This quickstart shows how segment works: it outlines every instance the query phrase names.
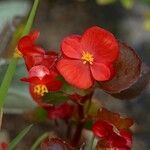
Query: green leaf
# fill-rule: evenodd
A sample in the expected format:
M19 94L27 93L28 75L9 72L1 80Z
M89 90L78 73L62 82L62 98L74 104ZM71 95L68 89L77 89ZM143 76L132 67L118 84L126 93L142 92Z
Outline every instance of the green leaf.
M61 91L57 91L59 92L50 92L45 94L43 98L45 100L43 101L51 104L56 105L57 105L61 104L65 102L69 99L68 95L65 94Z
M47 111L45 109L38 107L35 111L35 116L34 114L35 119L36 119L41 122L46 120L47 116Z
M129 9L131 9L133 7L134 1L135 0L122 0L120 1L124 8Z
M84 95L88 94L89 91L87 90L82 90L72 86L67 83L64 83L62 88L62 92L63 91L68 94L74 94L75 93L80 95L81 96L86 96Z
M35 141L30 150L37 150L39 145L41 144L43 140L47 138L49 134L47 132L43 134Z
M117 0L96 0L97 4L102 5L107 5L111 4Z
M29 131L33 125L30 125L28 126L19 133L15 138L8 146L7 150L14 150L16 146L23 138Z
M89 130L91 130L93 125L93 121L91 120L87 120L84 124L84 128L85 128Z

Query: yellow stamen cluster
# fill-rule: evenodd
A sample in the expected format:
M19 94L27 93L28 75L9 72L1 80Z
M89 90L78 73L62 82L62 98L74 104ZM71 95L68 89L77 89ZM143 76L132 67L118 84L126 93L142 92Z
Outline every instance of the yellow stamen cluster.
M22 53L16 48L14 53L14 57L17 58L21 58L22 57Z
M48 90L46 86L42 84L39 84L35 86L33 92L37 94L37 95L44 96L45 93L48 93Z
M83 64L90 63L88 64L93 64L94 58L92 54L86 51L87 52L83 51L81 59L83 60Z

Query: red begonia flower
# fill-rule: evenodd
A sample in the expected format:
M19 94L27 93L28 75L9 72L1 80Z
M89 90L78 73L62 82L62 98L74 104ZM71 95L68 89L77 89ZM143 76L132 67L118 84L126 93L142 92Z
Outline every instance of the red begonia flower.
M48 118L51 119L67 119L71 117L73 113L74 109L73 105L72 105L65 103L59 106L55 106L47 107L46 109L48 113Z
M29 71L29 77L25 77L21 79L22 81L29 82L30 84L30 91L31 95L36 102L40 104L44 103L42 102L42 98L46 92L47 94L48 92L49 91L56 91L60 89L62 85L61 81L60 81L55 78L59 75L57 73L51 70L51 72L46 66L40 65L39 65L32 67Z
M118 42L117 41L113 35L109 32L99 27L95 26L90 28L81 36L77 35L75 35L69 36L64 39L61 45L62 52L63 54L62 59L58 62L57 67L57 68L60 73L65 79L68 82L73 85L77 87L77 88L86 89L92 86L94 82L94 80L99 81L103 81L110 80L114 74L113 68L113 64L116 59L117 59L119 52Z
M24 58L25 62L26 65L28 70L30 70L30 68L36 65L44 65L49 68L51 68L52 64L53 66L54 64L58 58L58 54L56 52L52 51L46 51L42 48L38 46L35 44L35 40L39 37L39 32L35 31L36 32L31 32L30 34L23 37L19 40L18 45L17 47L19 51L20 51Z
M40 33L37 31L33 31L35 32L32 32L25 36L20 39L18 43L17 48L21 53L23 56L32 55L45 54L45 51L40 47L36 45L35 46L35 41L39 36Z
M103 147L108 148L115 148L113 149L117 148L118 150L122 150L122 149L126 150L130 150L131 149L132 141L132 135L128 130L124 129L118 130L115 126L108 122L100 120L99 120L93 125L92 129L94 134L101 139L103 143L97 145L99 146L103 145Z

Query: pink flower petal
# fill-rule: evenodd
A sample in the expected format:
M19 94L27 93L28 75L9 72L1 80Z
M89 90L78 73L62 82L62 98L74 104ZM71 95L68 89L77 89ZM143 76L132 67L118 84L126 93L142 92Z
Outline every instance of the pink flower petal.
M100 63L94 63L94 64L90 66L92 74L94 79L98 81L104 81L110 79L111 75L111 71L109 67L107 65Z
M73 36L69 36L64 39L61 45L62 52L68 57L73 58L80 59L81 57L81 53L82 51L80 42L81 36L75 35L71 35Z
M90 70L89 66L84 64L79 60L63 59L59 61L57 65L57 68L60 73L65 79L68 82L78 88L85 89L89 88L91 87L93 83L93 79L92 79Z
M91 52L94 56L94 57L95 62L104 63L102 62L108 63L112 62L117 59L119 52L118 42L117 41L113 35L109 32L99 27L95 26L90 28L83 34L81 41L82 47L82 49L85 51Z

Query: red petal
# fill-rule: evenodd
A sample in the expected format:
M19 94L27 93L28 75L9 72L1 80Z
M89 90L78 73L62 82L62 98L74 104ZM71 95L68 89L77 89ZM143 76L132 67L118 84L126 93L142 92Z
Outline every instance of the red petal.
M90 28L83 34L81 41L83 51L88 51L92 53L94 56L95 62L103 62L107 63L112 62L117 59L119 52L118 42L117 41L113 35L113 34L99 27L95 26Z
M98 121L93 125L92 129L95 135L99 137L100 138L105 138L113 133L113 126L108 123L104 121L98 120L100 121Z
M94 64L90 66L92 74L94 79L98 81L105 81L109 79L111 79L109 78L113 75L110 75L113 74L113 72L111 73L111 72L110 68L106 65L101 63L94 63Z
M28 82L36 84L42 84L42 80L41 80L37 77L32 77L28 78L24 77L25 78L21 78L20 80L26 82Z
M33 42L39 37L40 33L39 31L33 31L32 33L31 31L29 35L30 37Z
M77 87L77 88L86 89L91 87L93 83L93 79L92 79L90 71L89 66L84 64L79 60L63 59L59 61L57 65L57 68L60 73L65 79L68 82L73 85Z
M19 40L18 47L19 50L22 54L25 49L33 46L33 43L30 37L29 36L25 36L23 37Z
M74 109L73 105L70 105L66 103L63 104L55 107L51 107L47 108L48 114L48 118L51 119L56 119L60 118L65 119L70 118L74 110Z
M49 84L47 86L48 90L51 91L56 91L60 90L60 89L62 86L62 82L60 81L54 80L56 81L49 82Z
M81 55L82 51L80 42L81 36L75 35L71 35L73 36L69 36L64 39L61 46L62 50L63 53L67 56L71 58L73 58L80 59L81 57Z

